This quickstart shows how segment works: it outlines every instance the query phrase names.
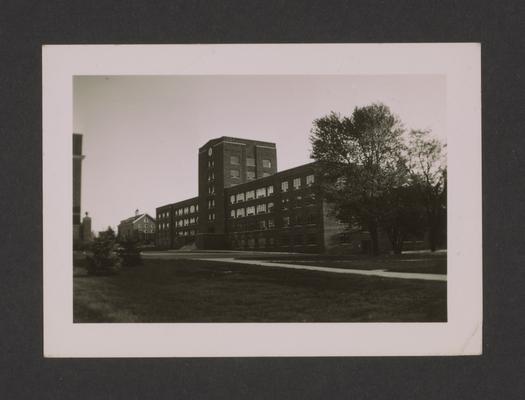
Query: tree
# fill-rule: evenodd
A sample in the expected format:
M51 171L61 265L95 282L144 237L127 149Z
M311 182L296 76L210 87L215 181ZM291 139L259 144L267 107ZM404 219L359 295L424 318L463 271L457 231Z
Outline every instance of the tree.
M380 224L386 233L391 243L394 254L402 254L404 242L410 235L415 236L421 236L424 232L425 225L424 220L424 210L421 204L420 197L420 193L417 187L410 184L408 184L397 188L393 188L384 198L384 211L381 215L380 220Z
M371 238L373 255L379 253L378 236L379 223L384 219L388 199L393 190L406 184L408 177L405 154L406 150L402 137L404 130L399 118L384 104L378 103L355 109L351 117L342 117L334 112L315 121L310 136L312 147L311 157L320 162L318 166L322 179L323 190L328 199L335 204L336 216L341 220L351 224L356 222L368 229Z
M87 262L87 270L89 275L109 275L117 273L120 269L121 265L121 259L118 254L115 233L111 227L108 227L108 229L99 233L99 236L94 239L91 245L91 254L88 254L86 258Z
M430 131L426 130L412 130L409 135L409 148L408 152L409 158L410 177L412 183L420 192L422 203L425 209L430 250L435 251L442 240L446 239L446 162L445 145L431 135Z

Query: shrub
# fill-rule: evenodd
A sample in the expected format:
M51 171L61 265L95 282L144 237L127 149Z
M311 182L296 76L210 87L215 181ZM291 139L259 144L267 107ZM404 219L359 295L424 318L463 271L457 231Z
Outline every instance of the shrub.
M100 232L99 236L95 238L91 245L91 251L86 257L86 267L89 275L112 275L118 273L122 265L122 261L119 255L114 232L110 227L106 232Z
M122 266L126 267L130 267L142 264L141 254L140 256L139 241L132 239L127 239L120 242L119 255L122 261Z

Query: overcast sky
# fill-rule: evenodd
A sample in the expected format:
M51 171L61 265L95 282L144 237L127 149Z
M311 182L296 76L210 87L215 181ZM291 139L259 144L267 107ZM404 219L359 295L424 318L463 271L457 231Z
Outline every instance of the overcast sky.
M197 196L198 148L210 139L222 136L230 136L274 142L277 146L278 169L282 170L309 162L310 143L308 139L313 120L334 111L349 116L355 107L367 105L373 102L383 102L400 117L407 129L431 129L436 136L446 141L445 100L445 77L434 75L393 75L389 76L148 76L74 77L74 132L84 134L83 151L86 157L83 162L82 181L82 213L88 211L93 220L93 230L99 231L110 225L116 228L119 221L133 215L136 208L155 217L155 207Z

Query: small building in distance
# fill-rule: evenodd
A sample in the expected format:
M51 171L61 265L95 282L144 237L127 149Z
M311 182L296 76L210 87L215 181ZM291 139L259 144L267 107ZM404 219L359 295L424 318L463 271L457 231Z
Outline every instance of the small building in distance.
M143 243L154 243L155 239L155 230L156 220L146 213L140 213L136 209L135 215L126 219L122 220L118 226L118 240L137 240Z

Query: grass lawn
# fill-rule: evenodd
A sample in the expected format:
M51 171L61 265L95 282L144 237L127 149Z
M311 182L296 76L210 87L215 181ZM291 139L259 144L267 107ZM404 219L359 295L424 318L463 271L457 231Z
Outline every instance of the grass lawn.
M413 254L391 255L383 255L375 257L357 255L353 256L302 255L278 255L264 256L265 261L325 267L368 270L382 269L387 271L396 272L409 272L439 274L447 274L447 257L446 253L411 253ZM250 257L242 257L242 259L247 259ZM259 259L263 259L263 257L256 257Z
M164 260L148 259L142 266L125 269L117 276L99 277L87 276L83 268L76 267L74 275L74 322L424 322L447 321L446 282L393 279L263 267L195 260Z

